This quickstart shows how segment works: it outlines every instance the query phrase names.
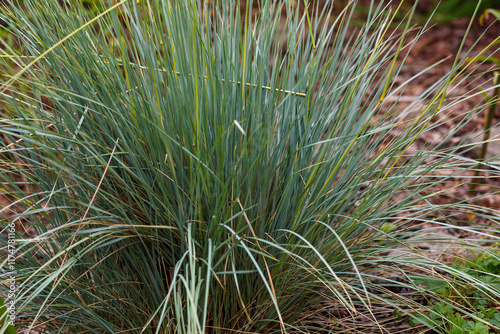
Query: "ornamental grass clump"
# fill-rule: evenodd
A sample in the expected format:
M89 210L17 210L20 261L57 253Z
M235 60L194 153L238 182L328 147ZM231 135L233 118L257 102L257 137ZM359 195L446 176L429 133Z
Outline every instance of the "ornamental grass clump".
M460 305L417 281L434 279L465 287L473 283L491 302L500 298L498 286L485 283L442 262L433 251L412 246L433 238L447 250L490 249L488 242L498 242L497 225L455 226L453 215L465 211L494 220L494 215L461 199L444 205L432 200L441 193L436 186L477 164L461 155L465 148L431 143L419 152L407 153L415 138L441 125L453 107L479 93L470 87L448 91L473 75L463 67L474 65L457 60L449 73L407 105L397 103L412 80L396 85L396 78L415 39L407 39L411 25L411 12L398 30L389 30L396 9L384 4L370 6L364 27L354 34L348 29L356 4L352 3L333 16L333 4L310 5L308 14L291 2L267 1L240 6L240 1L107 1L100 4L105 10L92 17L75 1L25 0L22 7L14 3L0 15L23 47L21 53L7 48L2 59L17 64L4 72L0 89L5 109L0 129L7 139L2 149L2 189L12 201L1 212L10 218L1 224L16 224L16 327L44 333L321 333L356 329L362 332L379 331L411 317L436 329L446 326L425 302L436 298L468 317L474 317L465 302ZM446 133L449 138L487 106L479 103ZM467 232L470 237L454 243L435 237L449 228ZM419 226L427 222L437 223L430 238ZM13 274L4 260L0 277L3 282Z

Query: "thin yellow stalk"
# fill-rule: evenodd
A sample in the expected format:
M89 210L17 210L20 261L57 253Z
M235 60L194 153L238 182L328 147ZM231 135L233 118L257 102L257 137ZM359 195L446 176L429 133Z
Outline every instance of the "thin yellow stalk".
M385 98L386 93L388 89L389 83L391 81L391 77L395 66L395 64L399 56L400 51L402 50L405 39L405 35L407 34L407 29L405 29L401 38L393 60L391 64L390 68L384 88L380 98L380 102L383 102ZM396 12L398 11L403 2L404 1L401 1ZM410 21L412 16L411 15L408 21L407 26L407 28Z
M304 8L308 24L309 30L310 35L314 51L316 48L316 47L313 34L310 18L308 12L307 0L304 0Z
M480 152L478 160L481 164L484 160L486 155L488 144L490 137L490 132L493 119L497 108L498 102L500 95L500 88L498 85L500 82L500 72L494 71L493 84L496 85L492 96L493 102L488 109L486 115L484 122L484 127L485 131L483 135L483 141ZM480 172L479 169L475 169L474 178L472 181L468 192L470 196L475 196L477 183L473 181L478 178Z
M242 82L245 82L246 58L247 48L247 40L248 26L250 25L249 8L249 0L246 0L246 6L244 34L243 50L242 59ZM245 99L245 87L246 86L242 85L242 96L243 102Z

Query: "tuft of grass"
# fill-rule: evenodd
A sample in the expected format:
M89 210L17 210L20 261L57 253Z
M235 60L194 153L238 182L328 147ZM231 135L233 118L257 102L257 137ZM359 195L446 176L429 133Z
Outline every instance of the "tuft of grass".
M289 2L247 2L243 9L238 1L101 1L103 11L92 18L80 3L43 0L24 0L24 10L14 3L0 17L25 46L23 54L7 51L1 59L13 61L19 66L3 75L0 90L6 110L0 129L9 140L2 149L2 192L9 194L12 202L1 210L18 226L16 256L17 326L43 333L321 333L365 326L381 332L395 321L379 316L381 309L414 318L439 331L444 331L443 318L423 301L433 298L444 303L451 301L417 279L432 277L453 281L453 287L476 286L489 301L500 298L499 288L444 263L432 251L417 247L423 242L444 243L447 250L486 250L499 239L496 214L458 198L453 204L438 204L436 196L454 192L437 186L477 164L461 155L465 147L442 144L489 104L480 102L449 130L442 142L430 144L415 154L407 152L417 137L442 125L453 106L480 94L473 86L462 83L483 78L463 69L473 65L457 59L449 74L421 93L414 102L403 106L397 102L412 80L399 85L396 80L414 40L404 41L411 27L412 11L397 34L388 29L395 14L387 4L371 5L365 25L356 35L347 33L356 2L351 2L332 24L327 24L334 5L309 6L309 17ZM435 232L455 229L471 236L453 243L444 238L427 236L419 225L436 222ZM490 221L490 225L458 226L452 217L464 211ZM0 280L4 281L11 273L4 260ZM8 248L7 240L1 239L2 251ZM30 233L21 232L28 225Z

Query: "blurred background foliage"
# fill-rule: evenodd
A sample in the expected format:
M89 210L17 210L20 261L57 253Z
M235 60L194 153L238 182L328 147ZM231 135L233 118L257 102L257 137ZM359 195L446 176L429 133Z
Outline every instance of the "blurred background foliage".
M423 0L417 2L417 11L425 17L429 17L435 9L436 11L432 21L437 22L448 22L457 19L466 17L471 18L474 14L474 12L479 4L478 13L480 13L489 8L499 8L500 4L500 1L496 0L484 0L482 1L474 0ZM407 1L408 4L412 5L417 1Z

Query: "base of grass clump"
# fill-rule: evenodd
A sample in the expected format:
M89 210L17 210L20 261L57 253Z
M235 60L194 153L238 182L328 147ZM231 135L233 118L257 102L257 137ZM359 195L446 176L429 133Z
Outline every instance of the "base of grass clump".
M389 326L387 314L403 321L406 316L444 333L445 317L423 301L447 302L422 281L432 276L453 278L457 287L478 284L488 301L500 297L499 288L433 258L431 252L416 247L426 236L414 226L430 221L440 222L440 230L458 228L480 236L493 230L492 226L457 227L447 219L447 214L475 209L478 215L489 216L465 201L443 205L429 202L438 193L428 191L448 178L450 167L460 173L477 165L459 155L461 147L429 147L410 156L407 151L418 136L440 125L429 121L475 93L462 91L448 95L447 88L468 77L457 60L451 72L418 97L424 106L400 108L397 101L404 88L393 85L402 65L395 65L411 46L402 42L412 19L402 24L400 36L387 31L395 15L383 4L371 7L365 25L358 36L346 35L355 2L346 7L331 25L318 24L333 16L331 3L303 14L288 2L261 2L256 16L250 0L242 10L234 0L209 5L195 1L126 1L98 4L106 9L93 18L79 3L61 8L58 2L25 0L23 9L12 3L12 10L0 16L27 48L25 53L6 56L21 68L10 72L0 88L9 115L0 128L13 144L2 149L23 163L6 162L0 179L13 198L10 210L19 205L14 221L32 226L34 236L18 235L16 258L17 306L18 326L38 332L97 333L323 333L372 324L377 332ZM485 105L477 105L448 135L452 135ZM285 46L273 42L278 30L287 35ZM281 12L287 12L286 29L280 26ZM2 279L13 273L2 263ZM483 252L488 246L469 246ZM21 174L25 183L15 182ZM397 249L398 256L387 256Z

